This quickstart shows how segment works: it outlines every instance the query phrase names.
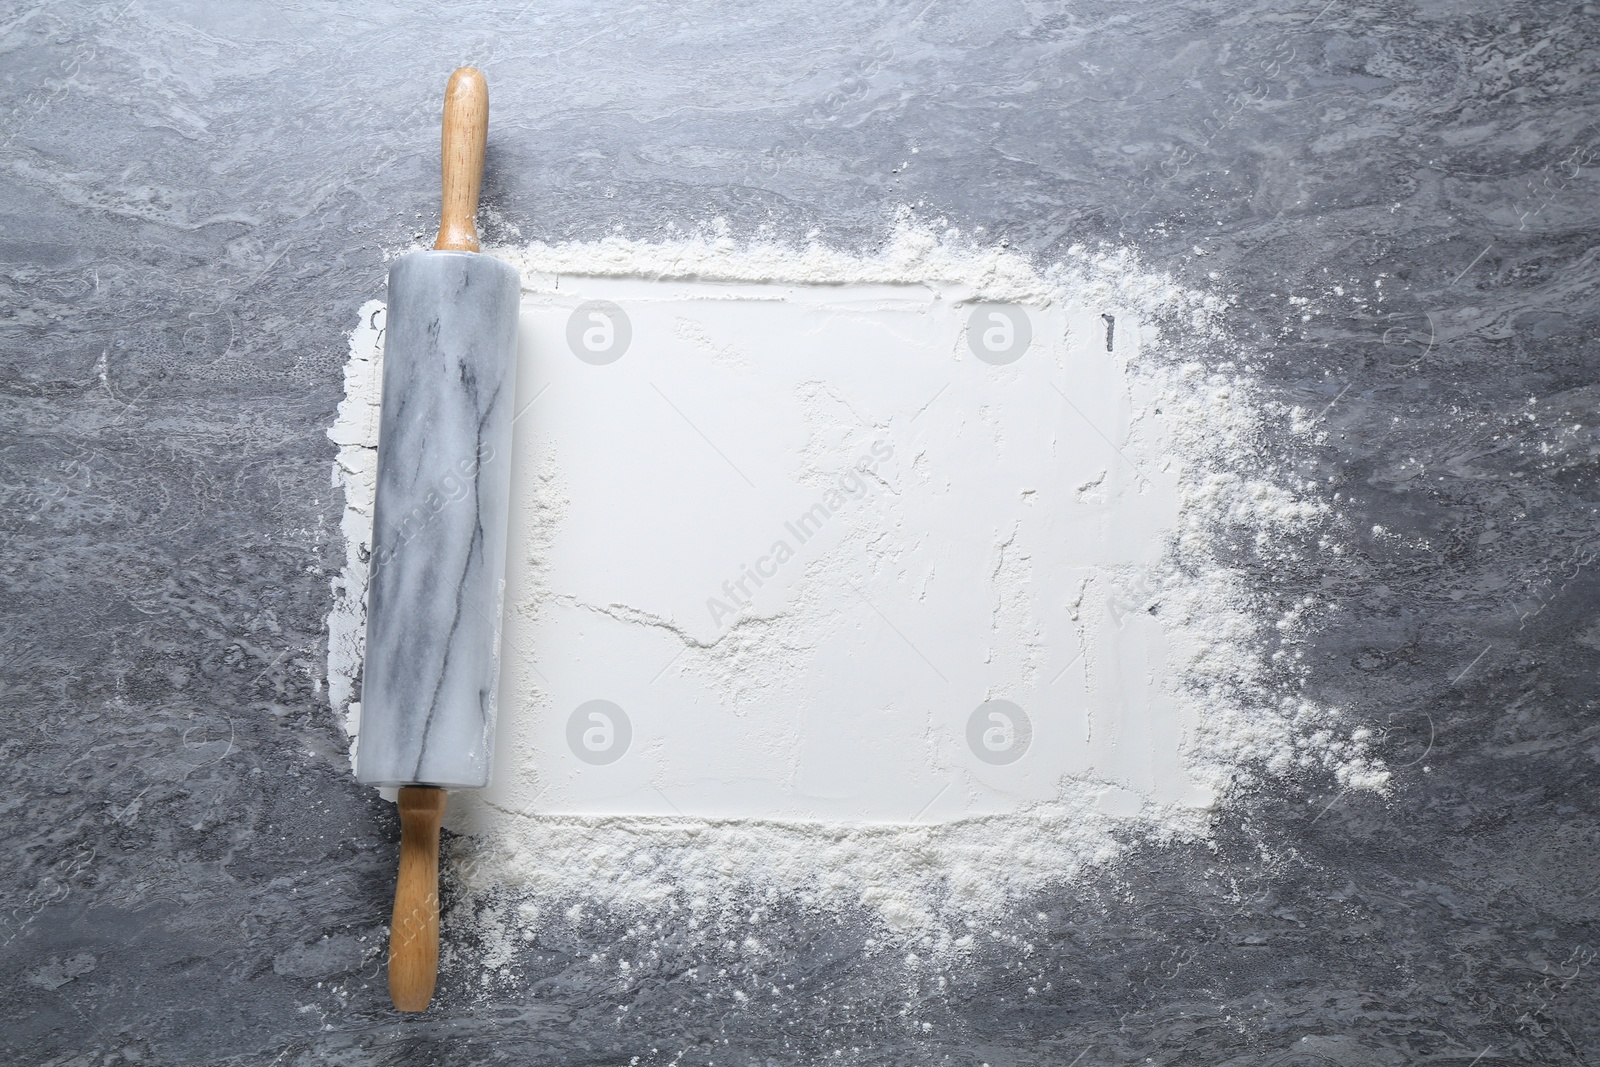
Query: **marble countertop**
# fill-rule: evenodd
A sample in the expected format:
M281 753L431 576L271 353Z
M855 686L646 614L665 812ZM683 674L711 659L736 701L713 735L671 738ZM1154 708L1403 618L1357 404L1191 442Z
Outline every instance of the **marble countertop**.
M1600 1059L1600 839L1597 552L1600 32L1595 4L1216 3L675 5L297 3L275 7L137 1L13 6L0 15L0 542L5 834L0 847L0 1056L14 1064L936 1063L1582 1064ZM1363 717L1395 774L1390 797L1348 795L1315 777L1256 789L1219 817L1216 848L1143 846L1083 884L1029 903L1007 926L1028 945L982 941L960 967L910 983L897 961L865 950L867 925L779 911L770 928L800 995L751 1011L734 994L778 964L718 960L730 981L615 980L584 961L628 945L629 931L602 923L539 948L520 989L477 992L469 963L451 963L429 1015L391 1013L378 957L398 836L392 807L352 781L343 726L327 703L324 620L343 550L328 438L356 309L383 291L386 257L430 229L436 208L436 113L445 76L466 61L486 71L495 97L483 224L489 239L659 238L720 217L733 231L875 248L904 204L1047 261L1074 243L1127 245L1192 286L1232 297L1228 340L1267 396L1329 413L1327 440L1303 458L1304 477L1340 490L1353 551L1287 572L1242 548L1239 562L1270 601L1323 589L1339 601L1307 648L1311 694ZM1308 323L1288 299L1339 278L1385 299L1329 303Z

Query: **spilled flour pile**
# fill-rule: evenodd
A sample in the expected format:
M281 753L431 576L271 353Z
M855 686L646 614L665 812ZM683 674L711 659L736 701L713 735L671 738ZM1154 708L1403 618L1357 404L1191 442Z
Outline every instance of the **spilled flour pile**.
M676 294L648 380L666 427L680 417L714 448L754 406L738 399L681 408L758 375L750 352L682 310L695 300L793 305L822 331L852 296L887 323L903 307L950 326L955 349L924 353L948 382L908 409L858 386L853 407L819 367L772 390L798 411L793 449L766 473L756 444L704 474L799 494L772 500L773 515L818 514L831 523L808 559L754 555L772 541L799 548L816 532L768 522L751 505L672 547L671 570L692 573L704 548L704 576L646 589L663 565L596 544L608 525L586 518L584 489L598 478L608 450L568 438L518 459L496 778L484 797L454 796L448 826L471 837L453 850L450 867L483 931L512 958L517 933L591 912L697 914L757 898L864 912L913 943L960 949L959 924L1115 857L1129 835L1166 841L1203 839L1219 804L1262 774L1328 773L1349 789L1382 789L1388 777L1335 712L1296 696L1292 637L1311 600L1280 619L1263 610L1217 546L1250 541L1264 549L1316 540L1328 517L1310 487L1263 476L1262 427L1295 420L1263 402L1244 379L1205 362L1222 343L1221 302L1142 268L1130 253L1075 251L1045 270L1010 252L906 226L876 255L736 242L721 234L664 245L621 240L492 250L524 274L524 325L548 351L585 309L653 287ZM1042 424L1039 448L998 400L944 408L972 371L1012 383L1023 397L1083 388L1096 373L1124 414L1109 431L1082 417L1066 453L1101 456L1067 485L1040 483L996 504L979 587L989 650L964 668L961 633L942 649L937 625L913 630L906 613L952 581L940 540L961 540L946 467L925 458L978 427L995 456L1050 453L1065 430ZM378 413L383 305L371 303L353 334L335 440L348 556L329 623L331 696L359 742L359 678ZM805 736L851 668L872 691L884 742L853 761ZM552 388L580 389L592 362L575 347L557 371L523 353L518 409ZM1106 516L1094 536L1124 552L1084 567L1067 548L1076 526L1039 520L1050 497L1062 515ZM987 358L978 338L1013 339L1007 308L1026 306L1040 356L1032 364ZM650 699L728 713L690 743L649 718ZM619 692L633 719L617 742L618 703L590 725L575 713ZM701 360L693 388L674 389L671 344ZM1046 716L1044 698L1057 683L1083 694L1073 715ZM587 655L612 689L592 692L563 666ZM871 654L907 662L907 683L852 644L868 631L882 638ZM628 573L641 574L627 600L583 575ZM713 542L746 511L758 516L744 541ZM875 456L860 469L882 492L850 491L849 464ZM585 757L577 737L596 752L618 743L629 761ZM1154 518L1123 531L1114 517L1143 507ZM636 335L667 300L633 307ZM527 426L559 427L562 408L546 407ZM1129 678L1152 694L1127 715ZM869 607L848 616L841 581ZM754 442L781 420L750 418ZM948 711L905 716L951 694ZM1032 726L1012 722L1033 694ZM617 323L593 318L607 345Z

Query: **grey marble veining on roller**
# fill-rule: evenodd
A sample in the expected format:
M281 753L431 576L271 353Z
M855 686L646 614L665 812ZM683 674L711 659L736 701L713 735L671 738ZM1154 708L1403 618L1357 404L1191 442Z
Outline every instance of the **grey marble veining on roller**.
M1521 2L818 0L804 4L419 3L313 0L268 4L59 1L0 9L0 818L0 1063L57 1067L476 1067L481 1064L963 1067L1385 1067L1600 1063L1600 545L1600 76L1596 6ZM1367 726L1395 781L1387 797L1347 793L1325 777L1262 780L1219 816L1211 844L1146 844L1076 883L972 924L963 955L889 949L864 912L779 902L746 919L637 921L574 894L513 951L450 930L433 1009L411 1020L390 1011L383 962L399 835L394 807L352 777L342 708L329 702L325 621L346 553L329 439L359 309L383 293L389 256L431 237L439 208L439 91L463 61L486 71L492 109L480 228L489 243L675 237L702 224L871 253L905 212L1051 264L1073 249L1127 248L1186 287L1226 301L1225 337L1191 357L1318 427L1296 438L1291 417L1261 427L1262 443L1327 503L1342 553L1245 541L1218 547L1266 612L1327 605L1308 633L1274 649L1306 666L1304 695ZM458 900L446 833L445 910Z
M509 482L520 279L514 267L478 253L428 250L403 257L390 270L385 324L382 399L357 775L362 783L482 787L488 780L492 751L510 489Z

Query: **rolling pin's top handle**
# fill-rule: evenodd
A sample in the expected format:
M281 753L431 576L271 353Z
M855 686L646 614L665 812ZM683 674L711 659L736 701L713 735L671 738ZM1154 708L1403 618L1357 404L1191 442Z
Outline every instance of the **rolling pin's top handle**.
M479 199L487 134L489 104L486 80L481 72L471 67L461 67L453 73L447 85L443 114L442 141L442 169L443 199L440 229L434 246L435 250L480 251L475 222Z

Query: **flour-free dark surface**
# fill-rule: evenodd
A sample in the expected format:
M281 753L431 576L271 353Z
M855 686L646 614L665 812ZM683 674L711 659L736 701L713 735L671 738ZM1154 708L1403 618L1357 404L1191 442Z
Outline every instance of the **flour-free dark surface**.
M16 1064L1245 1064L1594 1063L1600 1056L1600 762L1597 460L1600 456L1598 8L1579 4L951 4L182 4L133 3L14 5L0 12L0 603L5 833L0 840L0 1056ZM487 72L494 100L483 225L487 239L662 238L720 217L732 230L870 251L904 205L1048 261L1073 243L1129 245L1191 286L1231 297L1230 340L1195 357L1246 368L1266 393L1324 419L1326 441L1308 450L1265 439L1262 454L1325 487L1347 551L1237 549L1269 606L1319 590L1336 600L1307 647L1308 693L1370 725L1395 773L1392 797L1350 796L1315 778L1258 788L1219 814L1216 849L1143 847L1085 884L1028 903L958 963L910 967L860 918L775 909L760 962L677 929L600 915L526 945L516 984L478 985L479 945L458 943L427 1016L389 1012L381 956L397 836L393 809L351 778L343 729L327 705L323 624L343 551L328 439L357 308L382 292L386 255L433 231L439 94L451 68L470 61Z

